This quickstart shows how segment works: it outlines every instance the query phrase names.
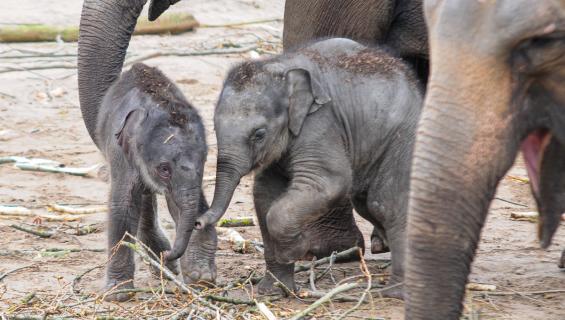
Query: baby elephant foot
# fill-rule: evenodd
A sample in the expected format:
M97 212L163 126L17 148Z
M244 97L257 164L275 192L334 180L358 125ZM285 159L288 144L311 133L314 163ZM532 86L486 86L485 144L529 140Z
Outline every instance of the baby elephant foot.
M382 239L378 237L372 237L371 240L371 252L372 254L385 253L390 251L390 250L387 243Z
M395 280L390 280L386 285L386 287L381 290L380 293L383 297L404 300L404 293L403 286L402 282L394 281Z
M109 293L104 295L104 301L111 302L124 302L132 299L136 294L131 292L126 292L114 293L117 291L130 289L134 289L133 283L131 281L126 283L120 284L124 281L112 280L108 280L104 290L105 294L107 292Z
M281 294L288 297L289 291L296 292L297 290L294 279L294 264L290 264L290 268L284 268L291 270L286 270L283 272L271 272L267 270L265 275L261 281L259 282L257 286L259 294L266 295L276 295Z
M187 267L183 267L183 271L182 273L184 282L188 284L197 284L207 286L211 286L215 283L216 277L216 268L214 263L212 266L202 266L197 263L192 263L184 265Z

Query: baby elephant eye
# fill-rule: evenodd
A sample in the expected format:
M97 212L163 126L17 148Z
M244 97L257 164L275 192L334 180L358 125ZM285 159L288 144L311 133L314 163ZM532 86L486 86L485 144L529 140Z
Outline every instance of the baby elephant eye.
M259 141L263 139L266 135L266 129L262 128L258 128L260 129L255 130L253 138L255 139L253 140Z
M157 168L158 173L160 177L164 179L168 179L171 177L172 171L168 163L161 163Z

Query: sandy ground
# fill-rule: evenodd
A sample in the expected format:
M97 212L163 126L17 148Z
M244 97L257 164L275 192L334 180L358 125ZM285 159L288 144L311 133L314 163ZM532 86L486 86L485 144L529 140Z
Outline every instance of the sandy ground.
M36 66L58 65L71 66L76 63L76 43L0 44L0 155L49 158L71 166L83 167L103 163L103 159L90 139L83 124L78 106L76 69L57 69L4 72L7 67L29 68ZM565 242L565 228L559 229L549 250L540 249L536 240L536 225L530 222L510 220L511 211L535 211L535 206L526 183L511 177L505 177L496 196L522 205L513 204L499 200L493 202L470 281L496 285L496 291L517 292L512 295L490 295L473 292L467 295L466 316L472 319L545 319L565 319L565 294L526 295L522 292L565 289L565 272L558 270L556 263ZM54 300L51 310L56 310L56 301L68 303L70 284L75 276L106 260L104 227L105 213L97 213L76 222L42 222L56 234L47 240L13 229L10 224L31 224L34 218L14 219L0 218L0 274L18 267L29 267L7 275L0 283L0 313L8 315L33 313L40 316L44 311L33 305L45 305ZM54 203L104 205L108 196L109 185L98 177L88 178L59 174L22 171L4 163L0 168L0 204L20 205L33 209L36 214L47 214L46 204ZM199 110L205 122L210 147L205 176L214 177L216 157L216 146L212 120L214 107L226 70L236 62L250 57L250 53L187 57L170 57L149 59L145 63L160 68L178 84L188 98ZM256 52L262 55L281 51L282 22L276 21L237 27L206 28L176 36L136 36L129 47L128 60L158 50L203 50L225 47L258 45ZM175 5L173 11L190 11L202 24L217 24L283 17L283 0L189 0ZM47 23L63 25L78 24L82 1L74 0L2 0L0 4L0 23ZM217 259L218 269L218 282L225 282L249 275L251 271L263 272L264 264L260 253L238 254L233 252L228 243L221 241ZM402 301L375 298L374 303L349 317L402 319ZM244 178L236 193L227 217L254 215L250 190L252 179ZM78 286L83 297L100 292L104 283L104 269L96 269L84 276ZM270 306L282 317L304 307L313 300L282 299ZM123 309L140 301L120 305L98 302L98 313L85 313L74 317L93 318L111 310L125 312L127 318L136 318L135 314L129 314ZM148 267L138 262L135 283L137 287L157 286L160 282L149 275ZM360 274L358 263L336 265L332 272L337 279ZM340 314L352 304L332 303L320 311L318 319ZM370 272L380 273L378 259L388 258L388 254L374 255L366 253ZM160 198L160 220L171 238L173 225ZM258 228L237 228L245 238L261 240ZM91 225L101 228L99 232L77 237L76 227ZM514 177L527 177L522 163L519 159L509 174ZM81 249L77 252L50 255L41 250L54 248ZM359 223L368 243L371 229L369 223L359 218ZM20 299L33 291L36 296L28 305L22 305ZM205 186L206 197L211 201L214 185L212 181ZM329 290L333 285L327 278L317 286L322 290ZM299 283L307 282L307 275L299 275ZM70 55L58 58L48 57L54 53Z

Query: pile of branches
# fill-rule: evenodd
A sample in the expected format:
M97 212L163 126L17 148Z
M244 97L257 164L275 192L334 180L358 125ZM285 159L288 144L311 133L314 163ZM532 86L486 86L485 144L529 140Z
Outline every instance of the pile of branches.
M371 304L383 289L375 278L385 274L371 274L361 254L359 266L362 273L336 282L332 272L336 267L334 263L360 254L360 249L355 247L319 260L314 260L309 264L296 266L295 273L309 274L304 284L309 284L311 290L301 290L297 293L288 289L279 281L275 285L281 288L281 294L271 296L255 297L252 286L262 280L252 272L245 277L232 282L209 286L187 286L165 267L163 260L132 235L126 234L114 250L119 246L125 246L132 250L147 264L159 272L160 283L158 287L127 289L120 289L120 284L101 293L87 293L80 289L80 282L83 277L94 270L105 268L107 261L97 265L74 277L72 281L61 286L59 292L47 294L32 292L26 294L18 301L12 302L9 307L0 314L0 319L68 319L73 318L114 319L150 318L155 319L266 319L270 320L286 318L293 319L302 319L317 315L339 319L343 318L359 309L364 304ZM132 301L127 303L104 302L106 296L119 293L131 294ZM342 312L328 311L324 305L333 302L344 302L352 306ZM316 283L323 278L331 278L334 284L333 289L326 291L316 289ZM274 303L287 297L301 302L297 308L288 308L286 303ZM378 268L387 268L387 262ZM233 297L236 290L238 298ZM300 304L306 304L305 309Z

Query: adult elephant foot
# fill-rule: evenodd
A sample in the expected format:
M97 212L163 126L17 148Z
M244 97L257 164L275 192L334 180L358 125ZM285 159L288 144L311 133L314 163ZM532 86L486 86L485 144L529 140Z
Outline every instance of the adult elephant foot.
M109 302L124 302L132 299L136 294L131 292L112 293L119 290L134 289L133 283L131 281L123 284L123 281L113 280L108 280L105 287L104 292L110 292L104 296L104 301Z
M259 294L264 295L271 295L280 294L282 293L285 297L287 294L287 290L283 290L280 286L275 286L275 283L280 282L282 286L286 287L289 290L295 292L297 291L294 280L294 263L284 265L282 264L268 264L266 270L265 275L261 281L259 282L257 286Z

